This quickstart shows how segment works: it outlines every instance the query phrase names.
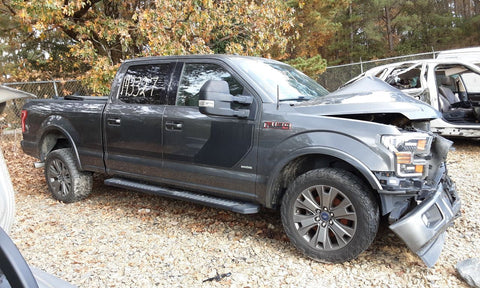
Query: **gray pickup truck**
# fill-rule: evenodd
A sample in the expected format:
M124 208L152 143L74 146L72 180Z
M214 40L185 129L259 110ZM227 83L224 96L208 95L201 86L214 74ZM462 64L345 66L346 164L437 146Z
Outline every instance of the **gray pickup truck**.
M263 207L280 210L285 231L292 243L308 257L325 262L343 262L354 258L371 245L377 233L381 216L389 221L390 227L430 267L436 262L442 249L447 228L460 213L460 201L453 183L448 177L445 161L452 142L429 132L429 122L439 116L435 110L377 79L367 77L331 94L314 81L288 65L268 59L222 55L200 55L144 58L125 61L114 79L109 97L68 96L60 99L30 100L22 110L23 150L44 163L46 180L53 197L64 202L73 202L85 197L92 191L92 173L108 174L105 184L184 200L246 214L256 213Z

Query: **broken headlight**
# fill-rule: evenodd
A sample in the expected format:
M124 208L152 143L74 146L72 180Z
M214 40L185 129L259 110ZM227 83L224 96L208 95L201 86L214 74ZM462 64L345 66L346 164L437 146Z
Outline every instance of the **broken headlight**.
M394 154L395 164L395 171L398 176L405 177L419 177L427 174L428 164L426 158L430 153L430 149L433 137L425 133L406 133L401 135L390 135L382 136L381 140L382 144L390 150Z

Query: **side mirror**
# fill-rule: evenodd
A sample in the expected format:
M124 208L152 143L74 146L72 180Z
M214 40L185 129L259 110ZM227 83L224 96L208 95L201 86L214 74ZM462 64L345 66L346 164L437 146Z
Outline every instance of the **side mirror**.
M246 104L248 107L253 101L253 97L249 96L234 96L230 94L228 83L222 80L208 80L202 87L199 92L199 109L202 114L221 116L233 116L241 118L247 118L250 113L250 109L232 109L232 103Z

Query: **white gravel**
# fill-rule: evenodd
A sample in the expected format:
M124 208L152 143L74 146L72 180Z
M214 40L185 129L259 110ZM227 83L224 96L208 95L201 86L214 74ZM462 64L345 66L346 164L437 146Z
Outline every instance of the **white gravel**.
M458 141L449 157L449 171L462 198L462 216L450 229L442 255L436 265L429 269L392 233L387 230L379 234L373 245L355 260L342 264L323 264L305 258L289 243L284 233L277 213L265 210L256 215L243 215L174 200L103 186L101 177L96 177L93 194L83 201L71 204L63 204L53 200L48 193L42 170L31 168L35 159L22 154L17 141L9 141L3 138L2 145L16 192L16 222L11 229L11 236L28 263L81 287L312 287L468 287L457 275L454 267L459 261L473 257L480 257L479 215L480 207L480 141ZM218 273L231 275L217 281L202 282Z

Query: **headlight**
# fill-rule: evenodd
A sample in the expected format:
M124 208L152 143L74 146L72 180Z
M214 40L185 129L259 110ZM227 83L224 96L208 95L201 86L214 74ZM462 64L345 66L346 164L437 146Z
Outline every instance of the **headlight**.
M426 174L428 166L425 157L430 154L430 149L433 137L427 134L421 133L404 133L406 134L392 136L388 135L386 136L382 136L381 140L382 144L390 150L394 155L395 160L396 172L400 177L417 177Z

